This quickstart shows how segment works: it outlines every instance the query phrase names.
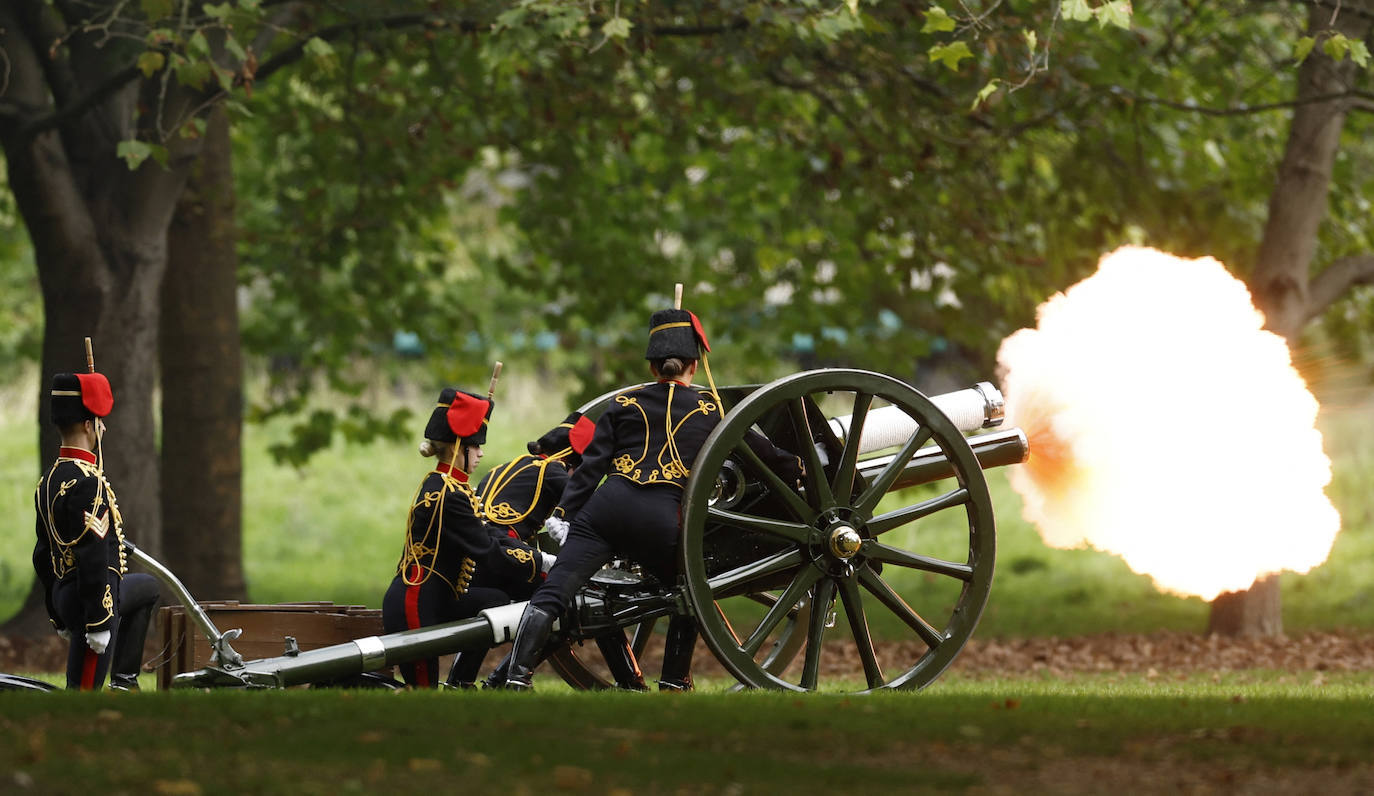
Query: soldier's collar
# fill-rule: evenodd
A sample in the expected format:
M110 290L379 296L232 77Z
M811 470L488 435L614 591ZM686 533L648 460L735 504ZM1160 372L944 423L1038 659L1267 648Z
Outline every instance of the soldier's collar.
M436 465L435 471L453 478L462 483L467 483L469 479L469 474L456 467L451 467L447 462L441 462Z
M87 462L93 464L97 464L97 456L92 452L81 448L75 447L61 446L59 449L59 458L75 459Z
M662 384L667 383L672 383L685 388L690 386L683 382L676 379L667 378L659 379L658 383Z

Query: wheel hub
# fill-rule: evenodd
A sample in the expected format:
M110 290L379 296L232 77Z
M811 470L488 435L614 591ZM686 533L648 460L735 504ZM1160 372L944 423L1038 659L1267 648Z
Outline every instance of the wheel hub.
M828 541L829 552L838 559L848 560L858 553L862 543L862 539L856 530L846 525L839 525L830 530Z

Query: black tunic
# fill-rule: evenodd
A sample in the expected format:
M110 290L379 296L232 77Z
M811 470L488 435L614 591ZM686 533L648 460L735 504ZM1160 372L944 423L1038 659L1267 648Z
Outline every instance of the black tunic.
M493 468L484 476L477 488L479 515L489 523L514 530L518 537L528 541L541 529L544 521L551 513L562 497L569 478L566 466L562 461L544 456L524 454L511 461Z
M116 608L119 583L127 569L123 540L122 519L114 491L96 465L94 455L87 451L62 447L59 457L38 484L35 492L36 542L33 554L34 568L44 588L49 616L57 630L70 630L74 637L90 632L112 630L117 620ZM53 599L57 585L77 588L82 626L71 627L60 614Z

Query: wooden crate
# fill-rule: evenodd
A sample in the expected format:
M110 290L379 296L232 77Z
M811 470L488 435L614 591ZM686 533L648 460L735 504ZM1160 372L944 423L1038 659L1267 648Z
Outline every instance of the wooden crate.
M262 605L223 601L198 603L221 633L237 627L244 632L230 644L247 660L275 657L285 653L285 636L294 637L300 650L305 651L383 633L381 611L360 606L338 605L328 602L312 602ZM176 674L202 668L208 664L211 651L208 641L187 615L183 605L172 605L161 608L158 615L159 655L154 659L158 689L167 689Z

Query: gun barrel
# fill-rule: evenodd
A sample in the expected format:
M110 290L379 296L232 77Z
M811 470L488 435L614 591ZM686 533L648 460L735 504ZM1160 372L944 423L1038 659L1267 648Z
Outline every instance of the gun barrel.
M1029 447L1025 433L1017 427L969 437L968 441L982 469L1025 462L1028 457ZM954 474L953 467L944 453L938 446L931 445L918 450L894 482L891 489L899 489L931 482L950 477ZM871 480L892 463L895 453L868 459L859 463L859 471L865 480Z

